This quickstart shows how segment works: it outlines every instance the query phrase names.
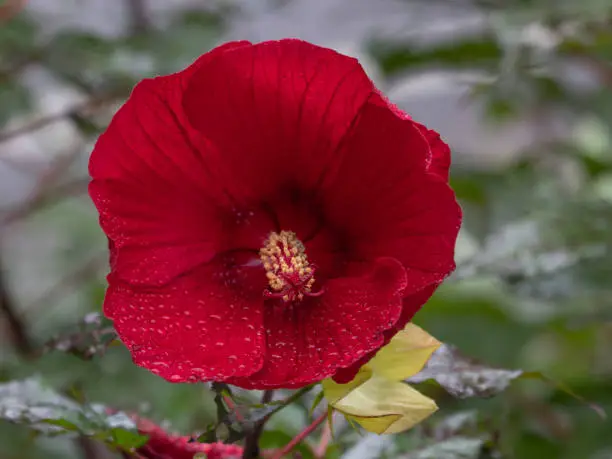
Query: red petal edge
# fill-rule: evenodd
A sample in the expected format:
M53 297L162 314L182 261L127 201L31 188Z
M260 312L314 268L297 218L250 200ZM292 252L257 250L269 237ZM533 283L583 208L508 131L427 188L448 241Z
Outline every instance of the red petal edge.
M259 372L246 378L230 378L228 382L246 388L300 387L321 380L334 374L338 368L349 365L362 356L379 348L384 340L384 332L392 327L399 319L402 309L402 293L406 285L406 272L397 260L390 258L380 258L372 266L368 274L358 277L333 279L327 283L325 295L292 307L281 306L277 308L267 304L264 312L267 343L267 359Z
M241 457L243 450L241 447L229 444L217 443L202 443L191 441L191 437L185 436L172 435L157 425L150 421L136 416L131 416L137 424L138 429L140 433L149 437L147 443L143 446L137 449L135 453L139 458L146 459L193 459L194 455L198 453L205 453L208 459L221 459L237 457Z
M162 289L137 289L117 283L110 283L105 300L105 313L111 310L115 327L121 339L131 352L134 362L171 382L193 382L205 380L223 380L229 377L246 376L258 371L263 363L264 338L263 333L263 304L261 295L246 295L223 283L234 279L225 277L226 270L221 266L213 264L199 268Z

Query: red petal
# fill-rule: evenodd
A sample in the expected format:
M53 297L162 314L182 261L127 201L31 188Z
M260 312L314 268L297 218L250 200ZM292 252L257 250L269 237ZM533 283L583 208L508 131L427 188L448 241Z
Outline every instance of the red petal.
M265 305L264 317L267 341L266 361L261 371L247 378L230 379L230 383L249 388L298 387L321 380L335 373L339 367L348 366L366 354L380 347L383 341L383 333L397 322L401 312L401 294L406 282L404 269L395 259L382 258L377 261L366 276L336 279L327 282L323 296L292 305L270 302Z
M420 123L414 122L415 125L426 139L429 144L431 155L430 163L427 169L428 171L437 175L448 182L449 176L449 171L451 163L451 154L449 146L444 142L436 131L429 129ZM388 100L384 94L379 92L371 98L370 102L375 105L388 108L399 118L405 120L413 120L410 116Z
M185 79L200 68L206 69L211 59L227 50L248 45L243 42L227 44L204 55L182 73L146 80L137 85L128 101L118 112L104 134L99 139L90 158L90 173L93 180L90 186L90 194L100 213L100 223L113 245L113 276L127 282L143 285L158 286L191 269L210 260L221 243L222 234L217 207L231 205L231 201L214 171L214 149L194 130L188 127L181 105Z
M335 156L338 146L373 90L372 84L356 60L299 40L286 40L265 42L249 47L241 47L219 55L209 66L193 75L184 100L185 110L191 123L223 153L220 176L231 187L234 195L250 199L261 199L272 195L281 187L301 187L307 189L319 180Z
M399 331L403 329L421 307L433 295L439 284L433 284L418 292L403 299L402 312L400 317L393 327L384 332L384 340L379 348L374 351L367 354L356 363L349 367L340 369L333 377L334 381L341 384L347 383L353 379L361 367L372 359L376 354L380 348L384 347Z
M182 72L167 76L144 80L135 87L129 99L117 113L106 131L101 135L91 156L89 168L93 180L116 180L135 186L151 186L151 194L160 195L164 192L173 192L179 195L186 191L198 191L220 198L227 195L214 170L214 163L217 158L214 149L199 133L188 126L182 106L187 79L198 70L205 71L216 57L234 49L245 47L245 42L236 42L219 47L204 55Z
M417 126L411 120L398 117L389 107L368 103L345 146L344 161L324 185L322 191L327 219L346 233L352 254L357 259L371 260L381 256L396 257L407 269L408 285L405 295L417 292L430 284L439 282L454 269L454 247L461 220L461 212L452 190L439 176L429 173L431 154L429 145Z
M172 382L207 380L220 380L232 376L245 376L257 371L262 365L264 344L261 288L251 291L243 290L240 286L252 284L243 277L249 274L242 268L228 270L221 264L215 262L190 273L161 289L140 289L111 282L105 300L105 313L114 320L115 327L121 339L129 349L136 364L146 368Z
M451 164L451 154L449 146L441 139L440 134L433 130L431 130L421 124L415 123L428 142L431 150L432 156L431 162L428 168L428 172L434 173L447 182L449 179L449 172Z
M222 233L218 218L215 218L215 212L198 203L191 203L174 194L163 194L159 197L147 187L129 187L119 182L109 182L95 181L90 184L90 193L100 212L100 223L110 240L111 262L112 277L136 285L161 286L185 272L211 260L221 243Z
M219 443L208 443L190 442L190 437L173 435L169 433L149 420L134 416L132 417L137 423L138 429L140 433L148 436L149 438L146 444L136 450L137 457L149 459L192 459L196 453L205 453L208 459L219 459L236 457L240 457L243 452L242 448L235 445Z

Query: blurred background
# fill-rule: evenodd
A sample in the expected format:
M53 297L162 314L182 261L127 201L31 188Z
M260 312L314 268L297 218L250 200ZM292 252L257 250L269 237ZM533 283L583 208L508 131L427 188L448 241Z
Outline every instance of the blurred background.
M263 40L294 36L358 57L380 89L417 120L438 131L454 151L452 182L464 208L465 220L457 250L458 270L414 320L439 339L456 345L465 354L497 367L542 372L612 413L612 147L612 5L609 0L35 0L3 2L0 9L0 405L3 382L37 376L48 387L123 410L138 411L183 433L200 429L215 416L211 394L202 386L172 385L132 365L128 352L118 345L92 363L60 351L38 355L44 342L74 329L86 314L100 310L107 264L106 243L86 193L88 157L97 136L140 78L179 70L216 44L233 39ZM494 398L457 400L438 392L440 411L424 426L394 437L361 436L349 429L341 431L327 457L431 459L513 458L522 459L612 459L612 421L602 421L594 412L551 384L520 379ZM33 436L27 428L0 420L0 459L57 458L105 459L116 456L86 441ZM293 405L272 419L263 446L283 445L307 423L305 410Z

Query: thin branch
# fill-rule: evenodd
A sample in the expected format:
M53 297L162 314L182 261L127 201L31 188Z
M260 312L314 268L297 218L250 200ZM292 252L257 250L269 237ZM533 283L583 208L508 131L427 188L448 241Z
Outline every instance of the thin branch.
M35 194L43 194L45 190L49 188L52 184L56 183L69 167L74 164L83 151L82 147L71 148L73 149L67 153L58 156L47 169L38 179Z
M130 21L130 31L132 35L137 35L145 33L150 29L150 20L146 0L126 0Z
M28 162L22 162L17 158L10 156L0 156L0 161L7 167L19 174L31 177L36 178L39 172L37 168L32 164ZM1 78L0 83L1 85Z
M2 265L2 261L0 258L0 309L7 321L13 346L22 355L27 356L31 356L34 351L34 347L28 335L27 327L21 316L10 292L6 280L6 273Z
M99 445L90 439L84 436L80 436L74 439L75 443L81 451L83 455L86 459L98 459L103 457L100 450Z
M78 103L62 111L41 117L11 130L0 132L0 143L5 142L16 137L27 134L40 129L69 117L73 117L83 112L91 111L100 109L120 98L125 94L114 93L97 96L83 102Z
M277 451L270 459L280 459L284 456L288 454L307 437L321 424L327 419L327 410L316 419L285 446Z
M234 414L236 418L239 422L244 422L245 420L243 415L236 409L236 405L233 401L231 397L231 396L223 394L223 399L229 410L234 412Z
M297 400L307 393L315 387L314 385L310 385L302 388L292 394L280 404L277 406L266 415L265 418L267 420L272 416L281 410L286 406L289 405Z
M324 459L326 455L327 449L332 438L332 431L330 423L326 423L323 427L323 431L319 442L316 448L314 449L313 454L316 459Z
M0 258L0 310L4 315L9 325L13 346L21 356L27 359L31 359L36 355L34 342L29 337L27 331L27 325L22 319L17 311L18 308L9 290L6 282L5 273ZM83 437L79 437L75 439L75 443L82 452L85 459L100 459L97 446L91 439Z
M48 289L45 293L24 307L25 312L27 317L36 316L43 307L48 307L60 298L62 298L67 291L71 291L75 285L83 283L91 279L104 267L108 265L108 254L106 250L92 256L83 263L79 265L69 272L54 285Z
M257 422L255 424L245 439L245 445L242 457L242 459L253 459L259 457L260 455L259 441L266 423L270 416L265 416ZM269 403L272 400L274 391L268 390L264 392L261 402L263 404Z
M42 55L44 54L44 50L37 50L25 55L21 55L16 62L12 62L8 65L4 63L0 68L0 83L5 83L12 79L17 77L19 73L31 64L36 62L40 60ZM1 19L0 22L1 25Z
M87 192L87 186L90 180L88 177L81 179L76 179L72 181L52 188L43 193L36 194L24 204L20 205L13 209L7 210L4 216L0 221L0 226L9 224L27 217L45 207L50 206L67 197L81 194Z
M54 189L51 188L77 159L80 155L82 151L82 147L76 147L66 154L61 155L56 159L52 163L37 179L37 184L35 189L25 203L18 205L14 210L9 210L0 223L5 224L10 223L15 220L23 218L47 204L74 192L81 190L85 191L87 187L88 179L82 179L66 184L60 185Z

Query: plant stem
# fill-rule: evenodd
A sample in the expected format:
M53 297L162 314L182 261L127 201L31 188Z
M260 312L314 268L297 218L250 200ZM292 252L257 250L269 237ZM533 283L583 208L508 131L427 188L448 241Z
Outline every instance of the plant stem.
M284 456L288 454L300 443L309 435L322 423L327 419L327 411L326 411L316 419L285 446L274 454L271 459L280 459Z
M237 410L236 411L236 406L231 397L227 395L223 395L223 399L229 410L234 412L234 414L236 418L239 422L243 422L244 418L241 413Z
M266 421L272 416L281 410L286 406L292 403L300 398L311 390L315 385L311 385L303 388L295 392L285 400L284 400L282 404L276 407L269 413L265 417Z
M130 30L132 35L145 34L151 27L148 11L148 6L146 0L127 0L127 6L130 22Z
M101 109L126 96L125 92L114 92L110 93L105 93L97 95L86 101L78 103L59 112L40 117L30 122L11 129L0 132L0 143L2 143L19 136L26 135L43 128L47 126L79 114L83 112L90 112Z
M259 444L259 440L263 432L264 426L270 415L268 415L256 422L252 429L246 437L245 441L245 445L242 457L244 459L253 459L259 457L260 453ZM262 404L268 403L272 400L274 391L268 390L264 392L261 402Z
M28 336L27 327L22 318L17 306L14 301L6 281L5 272L0 259L0 310L4 315L9 327L9 332L12 338L12 344L19 354L26 357L30 357L34 351L34 347Z
M259 446L259 439L263 432L263 428L266 422L275 414L287 406L300 398L312 389L315 385L309 385L295 392L282 402L256 423L250 433L246 436L244 452L243 453L242 459L254 459L260 455ZM272 391L266 391L262 399L262 403L269 403L272 399Z
M314 450L313 454L316 459L322 459L325 457L326 453L329 443L332 439L332 432L330 423L326 423L323 427L323 431L318 445Z

